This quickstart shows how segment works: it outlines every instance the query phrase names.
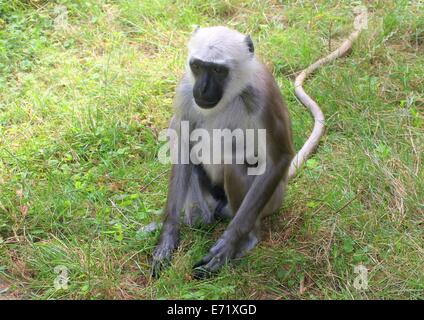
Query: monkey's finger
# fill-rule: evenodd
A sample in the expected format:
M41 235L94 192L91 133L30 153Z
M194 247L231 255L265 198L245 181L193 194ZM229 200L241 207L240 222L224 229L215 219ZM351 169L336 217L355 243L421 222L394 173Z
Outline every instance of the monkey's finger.
M228 260L227 259L223 259L217 256L215 256L208 264L203 267L203 268L207 270L211 273L216 273L226 264Z
M159 260L154 258L151 264L151 276L155 278L158 278L160 275L161 271L162 271L170 265L170 259L163 259Z
M160 272L162 268L162 265L160 261L153 261L151 267L151 276L154 278L158 278L160 276Z
M213 258L214 254L210 253L209 253L193 266L193 269L195 269L204 265L205 265Z
M214 275L218 273L218 272L225 263L226 260L220 259L221 258L215 256L205 265L204 265L194 268L193 275L194 279L204 279L209 278Z

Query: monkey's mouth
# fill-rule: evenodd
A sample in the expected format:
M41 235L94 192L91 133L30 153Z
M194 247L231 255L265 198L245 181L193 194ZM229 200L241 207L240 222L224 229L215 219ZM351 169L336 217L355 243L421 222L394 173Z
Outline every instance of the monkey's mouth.
M218 104L219 100L213 101L208 101L200 99L196 99L195 97L195 101L196 103L199 107L207 109L215 107Z

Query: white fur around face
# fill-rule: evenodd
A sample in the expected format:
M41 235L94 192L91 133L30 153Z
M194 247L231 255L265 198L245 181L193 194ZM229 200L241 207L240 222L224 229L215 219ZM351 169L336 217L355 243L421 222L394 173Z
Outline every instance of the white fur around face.
M244 61L251 57L251 54L248 49L245 39L246 36L234 30L221 26L215 26L217 27L201 28L197 29L190 40L188 45L190 56L199 57L207 61L216 62L231 60L237 60Z
M187 71L191 82L194 86L194 79L189 64L190 59L195 58L205 61L223 64L227 65L230 69L229 76L229 82L226 88L224 95L218 105L210 109L204 109L199 107L194 103L203 114L215 113L221 110L239 94L246 88L249 83L253 83L255 74L259 65L253 53L249 52L248 46L246 42L246 36L234 30L221 26L197 29L188 43L189 57L187 61Z

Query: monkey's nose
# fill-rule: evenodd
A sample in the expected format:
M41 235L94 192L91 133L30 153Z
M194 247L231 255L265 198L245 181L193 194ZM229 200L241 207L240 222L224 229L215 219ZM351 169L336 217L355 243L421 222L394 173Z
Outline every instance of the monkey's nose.
M206 83L201 87L201 88L200 92L201 90L201 95L204 96L206 94L208 87Z

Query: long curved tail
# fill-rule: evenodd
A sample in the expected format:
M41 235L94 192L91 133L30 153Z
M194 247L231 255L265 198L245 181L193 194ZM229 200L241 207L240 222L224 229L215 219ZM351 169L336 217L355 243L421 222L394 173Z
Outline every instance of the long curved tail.
M316 70L323 65L345 55L351 48L354 42L358 37L361 31L366 28L367 20L367 9L362 7L355 18L354 27L355 29L343 43L340 47L325 57L320 59L299 73L295 80L295 94L302 104L309 109L314 119L314 126L311 134L299 152L298 152L293 160L289 169L289 179L293 178L296 175L297 171L302 165L311 155L317 147L321 137L324 133L325 129L325 118L322 111L318 105L303 89L303 83L307 77L311 75Z

